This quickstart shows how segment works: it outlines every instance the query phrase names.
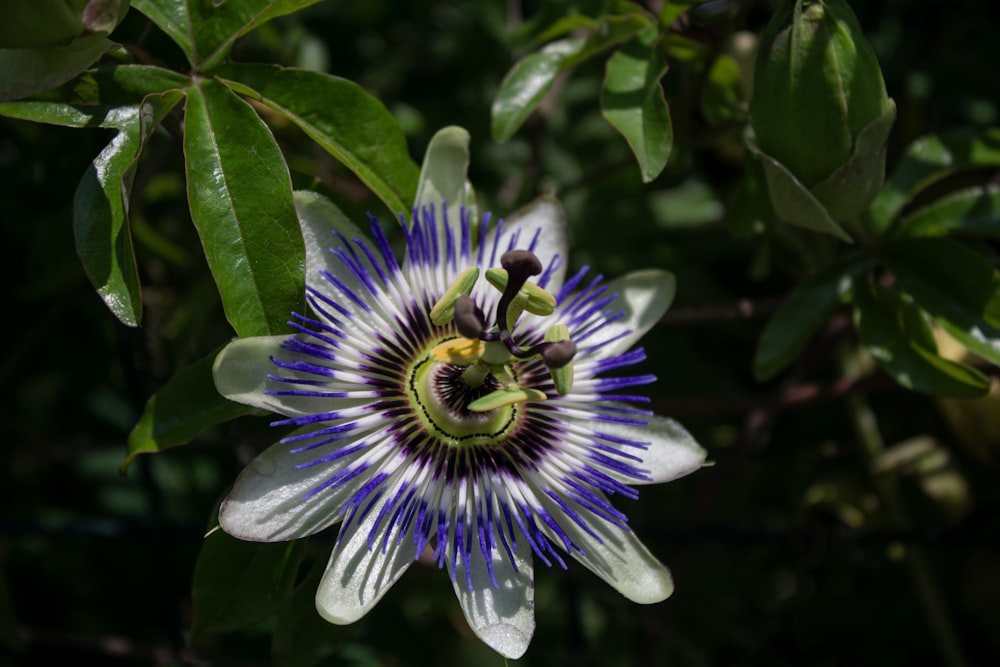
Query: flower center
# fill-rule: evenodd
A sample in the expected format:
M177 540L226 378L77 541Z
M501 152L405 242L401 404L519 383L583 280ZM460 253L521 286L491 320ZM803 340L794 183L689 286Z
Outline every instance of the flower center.
M452 322L460 336L447 337L432 347L427 355L410 366L407 390L425 430L450 446L494 444L503 439L516 424L520 404L529 401L546 400L546 394L536 388L519 386L515 370L517 362L540 358L551 373L556 391L560 395L568 393L572 383L572 359L576 351L564 324L549 329L543 342L525 348L515 340L512 331L524 310L539 316L553 314L556 305L555 298L527 279L542 272L541 262L530 251L514 250L501 256L502 269L486 270L487 281L501 292L493 326L487 326L485 317L470 295L480 274L475 266L461 273L429 313L432 322L440 327Z
M454 447L497 443L516 425L517 407L511 404L484 411L472 411L468 406L500 388L500 382L492 375L486 376L478 386L472 386L466 382L464 375L466 368L457 364L440 363L428 356L415 364L410 373L408 392L417 407L419 418L427 430L441 439L446 444Z

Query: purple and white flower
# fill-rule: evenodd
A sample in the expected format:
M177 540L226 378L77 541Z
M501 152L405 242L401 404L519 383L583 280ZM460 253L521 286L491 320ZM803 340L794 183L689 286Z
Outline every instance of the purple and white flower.
M215 362L215 384L227 398L284 415L276 425L295 429L257 457L238 478L220 510L220 527L241 540L280 541L306 537L339 523L339 535L315 598L318 612L330 622L346 625L363 617L418 557L430 558L447 573L470 627L489 647L512 659L524 654L534 630L533 592L534 562L565 567L567 554L635 602L654 604L674 590L669 572L635 536L609 496L637 497L634 486L669 481L700 468L706 453L677 422L650 414L635 387L655 381L653 376L626 370L645 358L635 343L665 312L673 298L673 276L660 270L639 271L606 283L584 270L567 275L567 242L562 209L554 199L542 199L505 220L475 219L472 209L422 200L404 223L405 249L398 259L378 222L372 220L366 235L320 195L297 192L296 201L306 247L308 313L291 315L295 335L238 339L226 347Z

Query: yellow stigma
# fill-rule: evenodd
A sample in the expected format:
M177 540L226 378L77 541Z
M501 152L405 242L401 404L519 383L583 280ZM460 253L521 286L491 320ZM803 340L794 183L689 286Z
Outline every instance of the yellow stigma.
M486 350L486 345L483 341L460 337L445 341L435 346L431 351L430 356L437 362L466 366L475 363L482 358Z

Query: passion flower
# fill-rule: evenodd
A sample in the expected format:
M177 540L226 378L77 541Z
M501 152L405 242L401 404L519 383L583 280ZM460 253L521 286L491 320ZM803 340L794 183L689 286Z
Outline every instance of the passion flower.
M422 556L446 571L471 629L489 646L512 659L524 654L534 630L533 563L565 566L567 554L634 601L648 604L666 599L673 589L670 573L633 534L623 513L611 504L610 496L638 497L634 485L669 481L700 468L706 453L679 424L644 410L646 398L630 390L656 380L650 374L611 374L643 361L644 351L632 346L661 316L673 298L673 277L664 271L641 271L607 283L584 269L566 278L566 239L562 209L554 199L543 199L504 221L485 215L477 225L469 209L448 220L446 205L418 207L404 224L406 250L398 260L380 224L372 219L368 238L320 195L299 192L297 202L306 245L310 314L292 314L296 335L238 339L222 350L215 364L216 387L228 398L284 415L275 425L295 429L256 458L239 477L219 510L221 529L243 540L275 541L299 539L340 523L339 535L315 598L318 612L332 623L352 623L366 614L410 565Z

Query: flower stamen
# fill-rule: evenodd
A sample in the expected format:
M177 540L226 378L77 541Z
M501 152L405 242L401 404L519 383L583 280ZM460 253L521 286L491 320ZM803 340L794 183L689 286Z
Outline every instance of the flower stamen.
M503 388L470 404L469 409L476 412L492 410L499 406L531 400L544 400L545 394L539 391L525 391L518 387L506 367L510 361L540 357L552 375L557 393L564 396L571 390L573 379L572 362L577 350L565 326L557 326L548 331L544 341L528 348L523 347L514 340L512 329L524 311L540 316L552 315L556 306L556 298L528 279L542 272L542 264L535 254L526 250L510 250L500 257L501 268L490 268L485 273L488 282L502 292L496 307L494 326L487 328L485 316L470 295L479 274L478 269L468 269L460 274L431 311L432 322L443 325L452 320L461 337L441 342L431 350L431 357L435 361L468 367L461 377L472 387L480 387L489 375L496 376Z

